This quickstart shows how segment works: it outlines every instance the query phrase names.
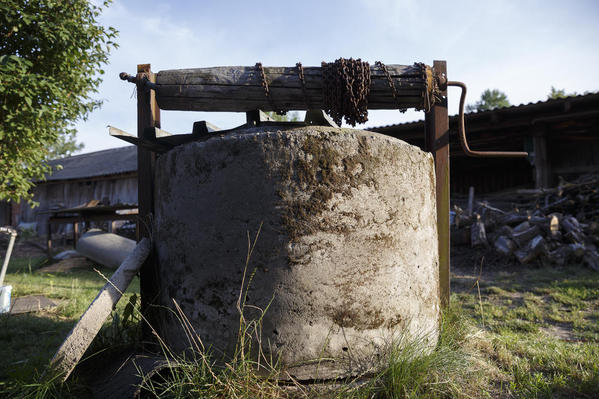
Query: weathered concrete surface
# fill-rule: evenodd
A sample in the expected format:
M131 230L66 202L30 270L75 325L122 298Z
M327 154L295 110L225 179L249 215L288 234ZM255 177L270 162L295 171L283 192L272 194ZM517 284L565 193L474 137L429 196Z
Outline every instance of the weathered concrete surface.
M161 304L172 307L172 298L178 302L206 345L230 353L235 346L239 325L238 301L248 245L248 233L253 238L261 225L261 231L249 264L248 274L255 273L247 291L247 303L267 310L263 320L262 345L265 351L272 350L298 379L325 378L356 373L377 365L384 356L383 349L394 334L403 331L421 337L425 335L433 346L437 341L439 315L439 288L433 159L429 154L396 139L374 133L347 129L313 127L279 131L272 127L249 129L239 133L177 147L157 160L155 192L156 200L155 239L160 267ZM169 344L179 350L189 346L175 317L166 317L160 332ZM324 358L335 359L303 366L308 361ZM256 311L246 308L246 320L256 316Z
M132 253L136 245L135 241L112 233L108 233L98 229L91 229L79 238L77 245L76 252L104 266L114 269L120 266L127 256Z

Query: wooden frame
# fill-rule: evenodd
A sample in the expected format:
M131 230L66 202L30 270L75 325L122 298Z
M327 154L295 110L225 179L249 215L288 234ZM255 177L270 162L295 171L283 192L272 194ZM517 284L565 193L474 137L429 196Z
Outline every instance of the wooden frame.
M439 104L435 104L425 117L426 122L425 133L426 150L433 154L435 161L437 212L437 222L439 249L439 260L440 294L442 305L447 306L449 302L449 273L450 269L449 224L449 123L447 107L447 93L445 88L442 93L443 101ZM140 64L137 68L137 107L138 119L137 136L140 141L156 139L147 135L154 128L160 128L160 109L154 91L143 83L145 78L152 83L156 83L156 75L152 72L149 64ZM153 185L155 154L142 146L138 146L138 194L140 223L138 223L138 240L150 236L154 206ZM158 294L158 274L156 256L153 249L140 270L142 311L150 325L158 322L156 314L150 306ZM433 70L435 75L442 74L446 75L446 61L434 61ZM144 334L146 338L152 336L146 324Z
M442 91L443 101L439 104L435 104L425 116L425 150L433 154L435 162L436 188L439 266L440 295L442 306L448 306L450 295L450 228L449 221L450 199L449 128L449 122L447 104L447 92L446 88ZM436 74L447 75L446 61L434 61L433 68Z

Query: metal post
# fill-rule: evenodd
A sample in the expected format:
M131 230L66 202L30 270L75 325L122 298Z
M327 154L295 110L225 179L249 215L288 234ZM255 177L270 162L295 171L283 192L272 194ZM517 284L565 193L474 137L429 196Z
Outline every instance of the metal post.
M449 216L450 205L449 156L449 124L447 104L447 92L445 87L442 92L443 100L440 104L435 104L425 116L425 142L426 150L432 153L435 161L438 237L439 259L440 297L443 308L448 306L450 294L450 239ZM436 75L441 74L447 76L446 61L434 61L433 68Z
M152 216L154 211L153 182L154 176L155 154L139 145L138 148L138 205L139 213L137 226L137 235L138 241L145 237L151 238ZM160 127L160 111L155 96L155 92L142 82L146 79L155 84L155 74L151 72L151 64L139 64L137 68L137 136L142 139L146 138L147 128ZM152 325L156 325L155 309L151 306L158 294L158 272L155 254L153 248L140 270L140 291L142 312L148 322ZM144 324L143 329L143 335L146 340L151 339L151 331L148 325Z

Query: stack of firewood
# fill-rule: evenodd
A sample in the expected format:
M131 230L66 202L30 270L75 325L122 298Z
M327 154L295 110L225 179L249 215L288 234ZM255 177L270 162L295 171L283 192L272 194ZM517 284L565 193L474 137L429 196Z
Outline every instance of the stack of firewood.
M454 204L455 215L452 226L452 244L483 248L495 251L507 258L515 258L518 262L525 264L537 261L559 265L571 263L583 263L599 272L599 175L585 175L572 182L561 181L557 188L543 189L520 190L516 192L517 201L508 209L493 206L487 201L472 203L466 211Z

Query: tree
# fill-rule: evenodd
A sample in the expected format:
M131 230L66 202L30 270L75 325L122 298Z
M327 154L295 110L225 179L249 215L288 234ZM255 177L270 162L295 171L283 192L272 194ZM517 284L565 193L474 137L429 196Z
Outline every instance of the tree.
M467 105L466 110L469 112L478 111L478 112L496 109L497 108L507 107L511 105L506 94L497 89L486 89L481 95L481 99L473 105Z
M297 112L289 112L282 115L272 111L268 111L270 112L265 112L268 116L272 118L273 120L283 122L294 122L299 121L299 113Z
M556 89L555 87L551 86L551 90L549 94L548 95L548 99L559 99L577 95L577 93L576 92L568 93L565 92L565 89Z
M0 200L18 200L22 198L31 202L34 181L43 179L50 169L46 161L52 148L59 149L74 143L74 122L81 119L85 120L90 112L100 106L101 102L93 99L91 95L96 92L104 72L101 68L108 60L109 51L117 46L112 40L118 35L114 28L101 26L97 20L110 1L98 6L84 0L1 0L0 5Z
M48 149L46 160L51 160L70 156L84 148L84 143L76 143L76 135L68 133L59 136L57 141L52 145Z

